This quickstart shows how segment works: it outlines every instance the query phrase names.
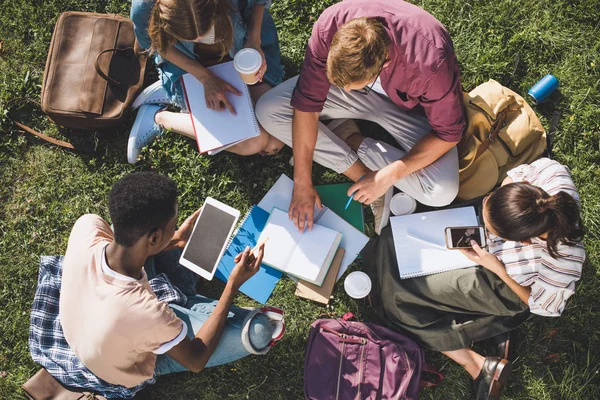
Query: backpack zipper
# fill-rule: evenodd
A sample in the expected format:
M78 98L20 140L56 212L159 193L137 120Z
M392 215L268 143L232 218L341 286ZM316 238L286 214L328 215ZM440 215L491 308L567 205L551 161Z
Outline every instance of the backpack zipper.
M358 383L357 393L356 400L361 400L360 396L361 392L360 390L361 386L363 371L363 366L365 346L363 345L361 349L359 372Z
M339 398L340 384L341 380L342 364L343 359L344 355L343 353L345 345L345 342L341 342L340 353L340 359L338 371L337 386L335 399L338 400Z

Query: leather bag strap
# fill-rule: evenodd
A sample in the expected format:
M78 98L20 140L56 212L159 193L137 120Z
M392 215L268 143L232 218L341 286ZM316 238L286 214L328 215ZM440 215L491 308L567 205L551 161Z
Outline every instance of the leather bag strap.
M103 72L99 65L100 57L104 54L109 52L112 53L119 52L124 53L128 51L134 52L134 50L131 46L126 48L115 48L104 50L97 55L94 64L95 69L99 76L100 76L104 79L111 84L118 86L122 82L117 81L109 76Z
M444 376L432 365L428 363L423 363L422 367L422 371L425 372L433 374L437 376L437 380L434 382L423 379L421 380L420 385L420 389L422 389L428 387L434 387L439 385L444 380Z
M14 98L8 102L6 107L8 111L7 115L10 120L20 129L24 131L34 135L43 140L49 143L65 148L72 150L77 150L73 145L67 142L53 138L35 130L26 125L22 123L17 121L12 117L10 112L15 103L33 103L39 107L40 105L38 102L27 98Z

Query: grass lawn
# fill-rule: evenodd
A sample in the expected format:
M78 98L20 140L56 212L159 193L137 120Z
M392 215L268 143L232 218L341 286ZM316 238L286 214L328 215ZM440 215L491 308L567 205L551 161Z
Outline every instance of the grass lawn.
M3 1L0 10L0 339L0 399L21 398L19 386L39 368L30 359L27 343L30 306L34 295L40 255L64 254L71 225L83 213L96 213L108 219L107 194L113 182L128 171L155 170L170 175L179 185L181 220L201 204L205 196L213 196L243 211L259 200L282 172L291 174L289 148L274 158L255 156L244 158L223 153L213 157L199 156L192 141L168 133L144 153L144 159L134 167L126 163L125 147L130 123L111 133L59 132L33 107L20 114L22 119L55 135L96 147L94 156L76 154L47 146L16 131L6 118L6 102L13 97L26 97L37 101L52 28L61 11L78 10L128 15L130 4L125 0ZM467 91L492 78L523 95L540 77L552 72L561 82L560 92L536 109L547 129L554 110L561 111L560 127L555 136L555 158L569 166L581 195L587 233L586 244L588 259L576 293L561 318L536 318L521 327L515 369L505 399L600 399L600 333L600 276L600 88L600 0L531 0L424 0L416 2L436 17L450 30L461 66L463 85ZM139 396L155 399L300 399L303 395L303 367L305 342L311 322L323 315L338 316L350 310L363 319L375 319L368 302L349 300L339 283L331 307L327 308L296 298L291 281L282 280L268 303L284 307L287 313L287 337L265 357L251 357L227 366L211 369L198 374L186 373L159 379L157 384ZM279 0L271 7L279 31L288 77L298 73L313 21L332 1ZM465 399L470 395L469 375L441 355L428 352L428 358L447 376L441 387L422 391L424 399ZM344 181L341 177L316 166L314 179L318 184ZM213 282L205 284L202 293L217 296L223 285ZM247 306L254 302L240 294L236 303ZM513 73L516 55L520 61Z

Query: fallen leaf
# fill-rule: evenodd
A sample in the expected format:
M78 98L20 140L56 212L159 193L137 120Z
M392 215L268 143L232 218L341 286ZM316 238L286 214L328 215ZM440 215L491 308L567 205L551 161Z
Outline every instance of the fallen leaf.
M553 337L558 333L559 329L557 328L552 328L551 330L550 328L544 337L544 339L549 339Z
M559 362L561 357L560 353L552 353L554 354L550 354L544 358L544 362L548 364L551 363L557 363Z

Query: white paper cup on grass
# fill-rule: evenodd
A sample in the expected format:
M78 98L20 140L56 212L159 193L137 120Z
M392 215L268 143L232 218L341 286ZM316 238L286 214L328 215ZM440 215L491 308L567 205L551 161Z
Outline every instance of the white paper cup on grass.
M256 77L256 73L262 65L262 57L259 52L254 49L246 48L237 52L234 58L234 66L240 75L243 81L247 84L252 85L258 82Z
M344 288L347 294L351 297L357 299L361 299L365 297L370 293L372 286L371 280L367 274L361 271L354 271L348 275L345 279L344 284Z
M412 214L416 210L417 204L415 199L408 195L402 192L400 192L393 196L390 203L390 209L393 214L397 216L402 215Z

